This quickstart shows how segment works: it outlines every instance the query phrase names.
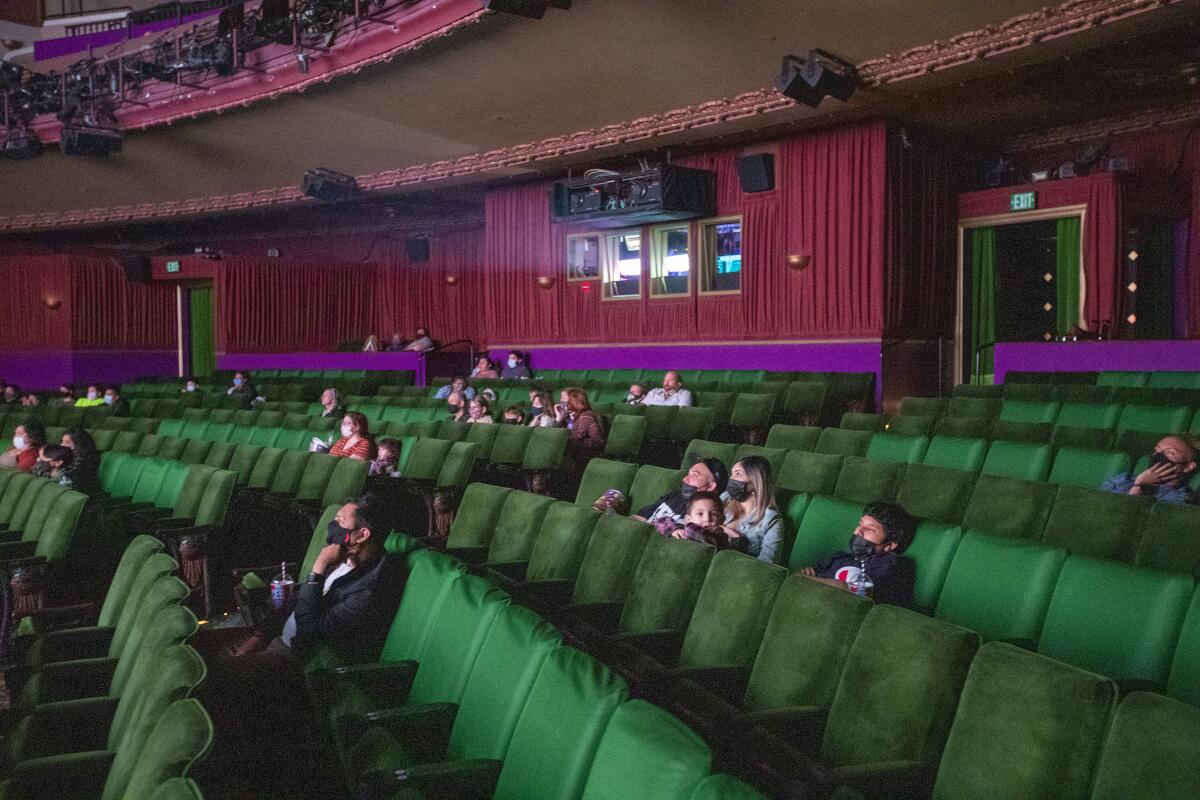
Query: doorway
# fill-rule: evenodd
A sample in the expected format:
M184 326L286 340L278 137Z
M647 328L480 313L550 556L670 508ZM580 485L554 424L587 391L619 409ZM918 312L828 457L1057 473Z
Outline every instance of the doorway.
M216 368L213 302L213 286L209 283L181 287L181 345L180 349L182 374L186 376L207 377L212 375Z

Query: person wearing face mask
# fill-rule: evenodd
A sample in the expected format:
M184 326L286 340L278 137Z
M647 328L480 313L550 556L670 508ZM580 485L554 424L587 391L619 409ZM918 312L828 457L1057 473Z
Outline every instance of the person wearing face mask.
M624 399L625 404L632 405L639 405L645 403L647 390L645 385L639 382L632 383Z
M476 393L475 389L469 386L466 378L461 375L455 375L450 383L442 386L434 394L433 399L448 399L451 393L457 393L462 396L467 400L474 398Z
M492 379L500 378L500 373L487 355L481 355L477 361L477 363L471 374L471 378Z
M1189 482L1196 473L1197 468L1196 447L1182 435L1166 436L1156 444L1155 451L1150 457L1148 467L1135 475L1131 472L1114 476L1103 482L1101 489L1108 492L1151 497L1157 502L1195 504L1197 500L1195 492L1189 487Z
M723 462L715 458L708 458L695 462L683 478L680 487L669 492L632 515L633 519L654 524L663 519L669 519L684 525L684 518L687 513L689 501L698 492L714 492L719 495L725 491L728 478L728 471Z
M527 423L529 427L561 427L553 411L551 399L547 392L539 390L530 391L531 420Z
M58 403L62 405L74 405L76 401L75 393L71 387L65 384L59 386L58 397Z
M248 374L241 371L235 373L230 386L226 391L227 396L232 399L239 401L241 405L248 408L252 403L257 394L256 390L252 383Z
M806 567L801 570L802 574L841 589L869 595L878 603L911 607L915 574L913 562L902 555L912 540L915 530L914 519L898 503L876 502L867 505L851 538L848 550L835 553L825 562L815 567Z
M477 396L469 402L465 419L461 420L468 423L487 424L494 424L495 421L492 415L489 401L487 397L481 394Z
M66 475L70 480L73 488L90 496L97 496L102 494L98 473L101 457L92 436L80 426L66 430L62 435L61 445L71 451L72 457L66 471Z
M180 394L186 398L194 400L198 402L203 399L204 393L199 387L197 379L194 376L187 378L184 387L180 389Z
M742 537L747 545L744 552L768 563L775 563L782 557L781 546L783 522L775 506L774 494L770 463L762 456L749 456L736 463L732 468L723 499L726 503L725 526L729 535Z
M31 471L37 462L40 448L46 444L46 432L42 424L36 420L28 420L16 427L12 439L12 446L0 456L0 467L14 468L20 471Z
M5 385L3 392L3 403L6 405L13 405L20 404L22 399L22 393L20 387L16 385Z
M130 408L128 402L119 395L119 387L111 386L105 390L102 401L109 409L109 416L114 417L128 417L130 414Z
M70 474L70 469L73 459L72 451L68 448L61 445L48 444L41 449L40 459L33 471L41 476L55 480L61 485L67 488L74 488L74 484ZM42 471L38 472L40 466Z
M363 414L356 412L347 412L343 417L340 429L341 437L329 450L329 454L340 457L347 457L357 460L370 461L375 457L374 446L369 434L368 421Z
M74 402L75 407L85 408L90 407L96 407L103 405L104 401L97 385L88 385L85 396L78 399Z
M521 353L517 351L509 351L506 362L501 372L501 378L506 379L529 379L532 377L529 368L525 365L523 357Z

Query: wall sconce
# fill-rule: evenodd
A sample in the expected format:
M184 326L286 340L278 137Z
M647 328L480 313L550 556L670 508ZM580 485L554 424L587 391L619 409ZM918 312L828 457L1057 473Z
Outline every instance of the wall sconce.
M790 268L798 271L806 269L811 264L811 256L807 254L793 254L787 256L787 263Z
M452 275L447 275L445 278L445 283L449 286L453 287L458 285L459 281L459 277Z
M53 311L58 310L62 305L62 300L56 297L46 297L44 300L45 307Z
M552 276L547 276L543 275L536 278L536 282L539 287L543 289L549 289L553 287L555 283L555 278Z

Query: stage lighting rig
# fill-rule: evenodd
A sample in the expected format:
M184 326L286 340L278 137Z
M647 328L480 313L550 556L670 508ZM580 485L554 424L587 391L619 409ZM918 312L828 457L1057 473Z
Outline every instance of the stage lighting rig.
M776 84L777 90L789 98L814 108L818 106L824 97L828 96L844 102L854 93L858 80L856 69L854 65L834 55L819 49L814 49L803 59L793 55L784 56Z

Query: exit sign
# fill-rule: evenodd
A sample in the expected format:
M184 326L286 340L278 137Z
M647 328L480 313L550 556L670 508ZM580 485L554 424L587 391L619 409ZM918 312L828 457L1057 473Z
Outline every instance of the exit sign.
M1010 210L1014 212L1032 210L1036 208L1036 191L1030 191L1028 192L1014 193L1010 195Z
M177 260L166 261L166 273L176 273L180 272L181 268L181 262Z

